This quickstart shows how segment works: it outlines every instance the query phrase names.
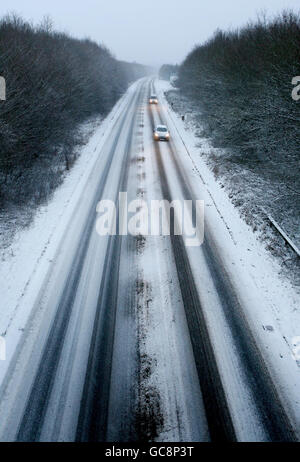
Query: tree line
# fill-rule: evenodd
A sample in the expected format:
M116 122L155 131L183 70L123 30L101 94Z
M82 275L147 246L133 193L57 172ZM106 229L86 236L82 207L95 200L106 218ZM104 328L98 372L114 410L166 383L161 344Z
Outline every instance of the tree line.
M80 141L78 126L94 116L107 114L113 105L126 90L130 82L147 73L148 69L140 65L121 62L114 58L108 49L88 39L78 40L64 33L54 31L50 22L46 19L40 26L35 26L15 16L8 16L0 19L0 74L6 80L6 101L0 101L0 207L6 207L10 204L28 204L43 201L60 182L65 169L70 168L72 162L74 149Z
M209 136L214 147L223 149L211 150L209 161L216 175L223 175L228 181L228 187L235 191L234 202L243 205L242 212L248 221L253 223L252 213L264 217L262 210L268 210L292 237L299 240L300 174L300 104L297 85L300 74L300 15L286 11L270 19L264 16L238 30L226 32L219 30L205 43L192 50L180 67L178 85L183 96L194 115L202 136Z
M230 148L235 155L245 162L284 162L283 168L289 169L288 165L299 161L300 123L300 107L291 96L292 88L291 82L293 77L300 74L300 16L291 12L285 12L270 20L263 17L239 30L226 32L220 30L204 44L195 48L187 57L180 67L178 84L182 92L196 102L206 124L207 129L217 145Z

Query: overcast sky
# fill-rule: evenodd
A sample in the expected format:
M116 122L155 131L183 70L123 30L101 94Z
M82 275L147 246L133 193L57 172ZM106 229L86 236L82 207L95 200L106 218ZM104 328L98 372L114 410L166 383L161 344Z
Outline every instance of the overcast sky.
M13 11L36 23L40 22L45 15L51 16L56 28L67 31L78 38L89 37L98 42L104 43L113 53L117 58L154 65L159 65L163 63L180 63L186 55L195 45L204 41L218 28L226 29L243 25L250 19L255 19L257 13L264 9L272 15L286 8L300 11L300 0L103 0L1 0L0 9L0 16Z

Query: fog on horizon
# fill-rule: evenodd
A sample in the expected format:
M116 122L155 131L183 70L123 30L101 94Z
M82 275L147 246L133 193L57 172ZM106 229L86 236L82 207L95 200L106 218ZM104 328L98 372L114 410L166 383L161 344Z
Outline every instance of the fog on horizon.
M169 0L153 0L149 2L134 0L123 1L119 0L87 0L83 2L67 0L62 1L54 0L50 1L26 0L11 0L0 5L0 17L10 12L14 12L20 15L25 19L39 24L46 15L51 18L56 29L65 31L76 37L81 38L89 37L93 40L105 44L118 59L138 62L155 66L165 63L180 63L195 45L207 40L217 28L226 29L239 27L256 18L259 13L264 11L271 16L278 13L284 9L300 10L299 0L232 0L215 0L214 2L206 0L188 0L184 2L176 2Z

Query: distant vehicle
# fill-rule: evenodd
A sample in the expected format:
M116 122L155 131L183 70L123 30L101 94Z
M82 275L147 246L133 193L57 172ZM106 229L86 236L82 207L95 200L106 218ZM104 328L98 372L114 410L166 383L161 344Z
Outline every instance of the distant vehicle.
M157 125L153 132L154 134L154 140L157 141L169 141L170 137L170 134L167 127L164 125Z
M158 104L158 99L156 95L151 95L149 101L150 104Z

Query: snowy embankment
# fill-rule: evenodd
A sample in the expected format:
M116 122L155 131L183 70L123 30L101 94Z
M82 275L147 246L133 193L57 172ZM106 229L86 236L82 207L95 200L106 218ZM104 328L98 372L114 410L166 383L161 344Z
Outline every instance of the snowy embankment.
M293 286L291 282L280 274L280 266L277 259L268 252L256 233L246 224L233 204L224 188L215 178L206 161L206 157L200 154L205 150L210 153L212 149L208 139L195 136L193 130L189 130L179 115L172 110L166 99L164 93L172 88L167 82L157 80L155 84L160 103L164 111L164 116L177 150L181 157L189 181L198 197L205 200L205 219L210 232L213 236L221 259L234 286L244 310L244 314L261 349L266 362L271 370L273 378L286 405L289 409L294 421L299 429L300 419L300 407L298 398L300 381L300 314L298 289ZM201 150L198 146L201 141Z
M197 141L198 152L213 173L215 179L226 192L234 206L238 208L239 212L243 219L258 234L268 251L276 257L281 266L281 273L290 279L292 283L300 287L300 263L299 254L290 246L286 242L278 228L278 225L290 239L295 247L300 246L300 234L299 195L291 177L291 169L295 175L295 166L286 159L276 163L276 158L267 160L262 157L260 161L255 161L240 153L239 149L234 147L221 148L229 140L222 142L222 137L209 130L207 120L198 103L184 95L178 89L168 88L166 95L168 101L176 113L185 115L185 128L195 134Z
M10 246L1 252L0 278L1 283L0 320L0 337L5 340L6 354L6 360L0 362L0 385L4 377L30 315L32 309L48 273L55 255L65 233L71 223L75 212L82 199L86 199L86 194L95 193L90 182L95 180L92 176L96 163L99 159L99 152L110 134L116 121L125 109L132 94L130 89L119 101L108 115L101 123L90 138L87 144L83 147L76 163L65 179L63 183L55 192L48 204L39 208L30 227L17 232ZM131 90L134 90L134 83Z

